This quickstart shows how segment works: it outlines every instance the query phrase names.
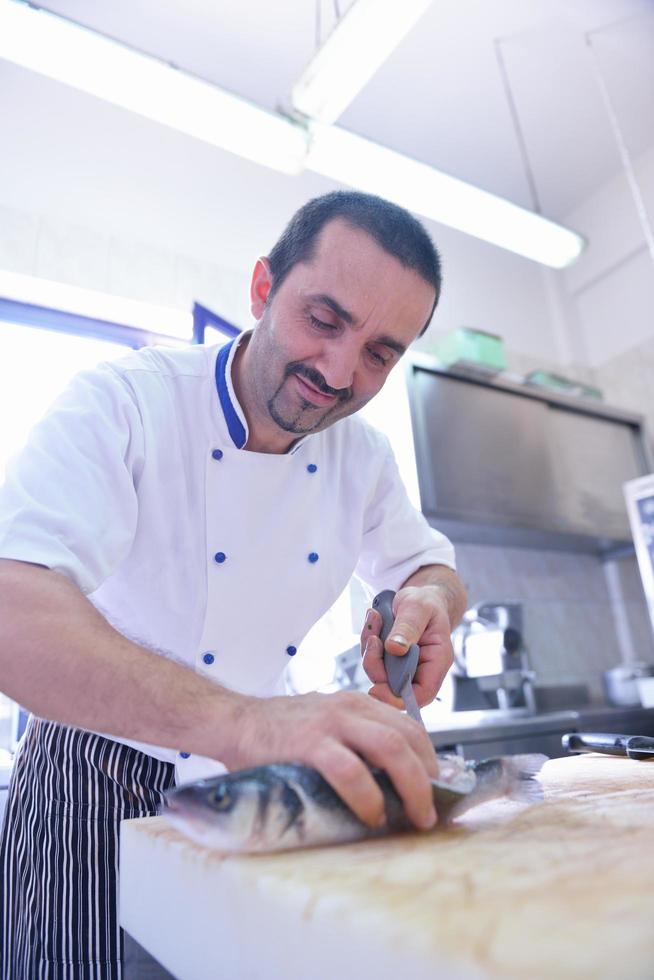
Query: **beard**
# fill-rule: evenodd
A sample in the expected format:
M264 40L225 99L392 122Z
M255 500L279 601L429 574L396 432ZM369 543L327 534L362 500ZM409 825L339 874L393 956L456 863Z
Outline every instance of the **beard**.
M351 388L343 389L335 389L329 386L323 376L313 368L300 362L291 362L285 368L283 380L267 403L268 412L276 424L285 431L297 435L304 435L324 428L339 418L351 413L342 409L354 398ZM290 405L285 402L285 387L287 380L294 374L305 378L322 393L336 398L336 402L324 410L305 399L301 399L299 404Z

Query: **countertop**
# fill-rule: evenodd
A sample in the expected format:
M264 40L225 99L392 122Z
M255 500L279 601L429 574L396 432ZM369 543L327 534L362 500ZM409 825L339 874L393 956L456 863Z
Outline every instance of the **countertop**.
M548 712L530 713L525 709L445 712L425 711L424 716L429 733L434 741L441 744L506 738L536 734L546 734L568 731L621 731L623 727L626 733L641 734L654 736L654 708L628 707L621 708L602 705L585 705L576 709Z
M180 980L353 980L371 976L379 980L577 980L652 980L654 970L654 763L593 755L550 760L539 774L545 799L530 807L504 800L484 804L466 814L451 828L347 845L266 856L224 856L190 842L159 817L123 822L121 836L121 920L126 930Z

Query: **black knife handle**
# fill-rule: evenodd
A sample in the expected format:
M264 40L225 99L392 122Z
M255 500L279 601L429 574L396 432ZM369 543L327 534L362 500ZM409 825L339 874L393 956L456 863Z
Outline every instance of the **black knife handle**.
M384 651L384 664L390 688L396 697L400 697L407 681L412 681L417 668L419 656L419 646L414 643L404 655L394 655ZM382 626L380 637L383 646L388 637L394 621L392 605L395 594L392 590L384 590L375 597L372 603L372 607L379 612L382 618Z
M580 753L593 752L617 756L627 756L627 743L632 736L620 734L584 732L566 734L562 736L562 747L570 752Z

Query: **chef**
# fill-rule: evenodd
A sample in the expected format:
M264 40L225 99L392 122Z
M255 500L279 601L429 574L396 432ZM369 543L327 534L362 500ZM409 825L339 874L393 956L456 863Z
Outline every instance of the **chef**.
M300 761L318 769L362 820L374 827L384 821L383 800L365 762L386 769L416 827L429 828L435 821L429 784L438 767L425 731L401 711L386 682L378 614L370 610L362 631L362 648L373 697L351 692L284 697L283 671L307 632L357 573L373 590L398 589L388 651L399 654L418 641L421 653L414 688L419 705L432 700L451 662L450 633L465 608L465 591L454 570L453 548L409 503L387 440L354 414L381 388L407 348L429 323L440 292L440 260L424 228L407 212L377 197L340 191L309 202L296 214L268 256L256 262L250 287L255 328L222 347L142 350L77 376L34 431L0 491L0 673L3 691L33 712L15 762L0 853L2 881L1 978L15 980L40 976L121 978L121 939L117 909L119 820L157 813L167 787L199 775L277 761Z

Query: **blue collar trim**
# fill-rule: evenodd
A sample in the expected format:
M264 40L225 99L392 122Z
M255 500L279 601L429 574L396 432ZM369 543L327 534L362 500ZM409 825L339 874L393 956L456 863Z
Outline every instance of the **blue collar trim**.
M231 397L227 378L227 370L234 339L220 349L217 356L215 369L217 390L219 399L227 425L230 436L235 446L240 449L244 447L247 440L246 430L238 414Z

